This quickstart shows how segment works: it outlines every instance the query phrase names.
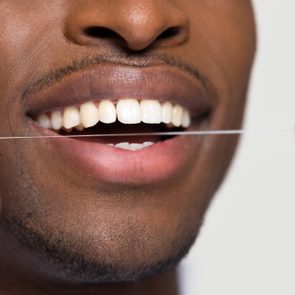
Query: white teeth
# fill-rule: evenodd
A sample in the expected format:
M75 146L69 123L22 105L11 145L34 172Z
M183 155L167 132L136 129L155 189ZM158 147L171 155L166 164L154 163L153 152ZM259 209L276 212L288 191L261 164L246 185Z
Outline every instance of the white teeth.
M145 99L139 102L135 99L120 99L116 104L109 100L102 100L97 107L94 102L90 101L80 105L80 107L67 107L63 110L58 110L54 111L49 114L43 114L37 117L37 121L41 127L49 129L59 130L62 129L68 130L74 128L82 132L84 128L88 128L94 126L99 122L106 124L110 124L116 122L116 120L124 124L138 124L142 122L146 124L159 124L164 123L168 128L180 127L187 128L190 126L191 122L189 111L178 104L174 105L170 102L166 102L161 105L159 101L151 99Z
M129 150L129 143L127 142L123 142L116 144L115 147L123 149L125 149Z
M157 100L142 100L140 104L141 112L141 121L148 124L157 124L161 123L162 119L162 108L160 104Z
M51 126L51 121L49 117L50 116L45 115L47 114L43 114L39 116L38 115L37 122L40 126L44 128L49 129L53 126Z
M129 144L129 149L134 151L143 149L144 148L143 144L135 143L131 143L133 144Z
M186 110L184 110L183 115L181 126L184 128L188 128L190 126L191 122L190 116L188 111Z
M53 129L56 130L60 130L63 125L63 119L62 112L60 111L55 111L51 113L51 124Z
M148 147L154 145L154 142L145 142L143 143L144 147Z
M166 124L172 123L171 122L172 116L172 112L173 108L172 103L168 102L165 102L162 107L162 122Z
M122 142L115 145L111 144L108 145L115 146L117 148L125 149L126 150L135 151L143 149L148 147L154 144L153 142L145 142L141 144L139 143L134 143Z
M180 127L180 126L182 122L183 112L183 108L181 106L177 105L173 107L172 114L172 124L176 127Z
M98 110L99 117L101 122L107 124L114 123L116 120L117 115L115 106L114 105L110 100L104 100L100 102Z
M63 126L67 129L69 129L76 126L80 124L80 114L79 110L75 107L67 107L64 112L63 119Z
M86 128L88 128L96 125L99 121L99 114L98 109L94 103L92 102L88 102L83 104L82 104L80 108L80 117L81 125Z
M118 101L117 106L117 111L118 119L121 123L128 124L137 124L141 122L141 117L140 106L137 100L135 99L122 99Z

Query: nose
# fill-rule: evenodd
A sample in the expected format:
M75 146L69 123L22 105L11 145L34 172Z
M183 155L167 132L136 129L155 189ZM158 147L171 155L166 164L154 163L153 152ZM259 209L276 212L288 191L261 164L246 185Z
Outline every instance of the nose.
M104 42L109 42L116 43L132 51L139 51L144 50L152 46L166 47L177 46L187 40L189 29L189 22L185 12L173 4L176 1L159 0L85 0L76 2L70 10L68 14L65 30L66 36L71 41L77 44L85 46L99 46Z

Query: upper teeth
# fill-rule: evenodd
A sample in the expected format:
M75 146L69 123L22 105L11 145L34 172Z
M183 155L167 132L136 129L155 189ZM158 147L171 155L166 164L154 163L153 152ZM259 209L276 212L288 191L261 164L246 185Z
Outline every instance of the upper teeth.
M124 124L137 124L141 122L152 124L161 124L159 123L171 124L176 127L180 127L181 126L185 128L189 127L191 119L188 110L178 104L174 105L170 102L166 102L163 104L156 100L143 100L139 101L135 99L120 99L116 104L110 100L102 100L98 105L91 101L82 104L78 107L73 106L67 107L63 110L58 110L45 114L38 115L37 121L40 126L50 129L59 130L62 128L69 130L73 128L80 130L94 126L99 122L107 124L114 123L118 118L118 121Z

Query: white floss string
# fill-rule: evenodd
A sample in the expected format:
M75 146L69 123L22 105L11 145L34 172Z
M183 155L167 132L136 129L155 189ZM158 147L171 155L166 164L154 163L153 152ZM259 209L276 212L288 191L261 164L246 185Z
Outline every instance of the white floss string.
M231 135L254 134L260 134L287 133L291 133L294 135L295 130L285 129L277 129L279 130L267 129L246 130L240 129L242 130L214 130L192 131L183 131L161 132L157 132L135 133L124 133L102 134L97 134L75 135L61 135L27 136L6 136L0 137L0 140L11 140L40 139L52 139L73 138L84 138L107 137L130 137L135 136L133 137L146 136L196 136L219 135Z

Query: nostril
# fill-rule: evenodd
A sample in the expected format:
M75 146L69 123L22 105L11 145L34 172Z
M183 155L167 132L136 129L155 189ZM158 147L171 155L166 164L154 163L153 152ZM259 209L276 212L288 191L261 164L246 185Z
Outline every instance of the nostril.
M131 27L131 25L125 27L121 26L117 26L109 27L105 26L95 25L86 26L81 30L80 28L80 36L92 44L96 44L100 40L104 40L107 42L112 42L117 45L124 47L126 49L134 51L140 51L153 47L164 47L178 45L184 42L187 36L186 29L181 26L170 26L165 28L158 26L151 27L147 26L143 27L140 23L137 27L133 23Z
M121 39L120 35L116 32L115 31L105 27L93 26L85 29L84 30L84 34L88 36L88 37L106 39ZM157 40L171 39L181 33L181 28L177 27L170 27L161 33L157 38Z
M84 34L88 36L88 37L106 39L113 39L121 37L114 31L110 29L105 27L93 26L85 29L84 30Z
M158 40L165 39L170 39L180 34L181 30L181 28L179 27L171 27L167 29L160 34L157 38Z

